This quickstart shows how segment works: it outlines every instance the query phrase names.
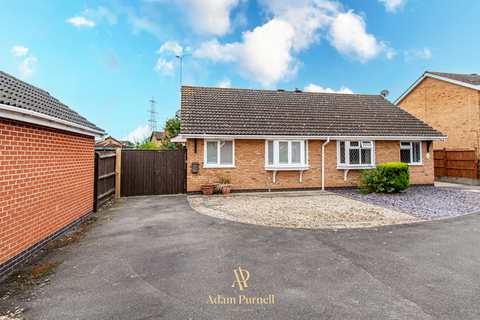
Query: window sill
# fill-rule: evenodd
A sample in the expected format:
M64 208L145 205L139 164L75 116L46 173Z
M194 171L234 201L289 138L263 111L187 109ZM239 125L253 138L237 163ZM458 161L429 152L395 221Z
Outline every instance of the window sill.
M236 168L236 166L234 165L215 165L211 164L209 165L204 165L203 168Z
M409 167L412 166L424 166L424 164L422 163L415 163L409 164L411 163L406 163Z
M347 175L349 170L358 170L371 169L376 167L376 165L350 165L343 164L339 165L336 165L336 169L339 170L344 170L344 181L347 181Z
M310 167L310 165L306 165L284 166L280 166L282 165L277 166L267 165L269 166L264 166L265 170L268 171L293 171L308 170Z
M340 165L336 165L336 169L339 170L359 170L375 168L377 166L375 165L348 165L342 164Z
M299 165L293 166L295 165L283 166L276 166L268 165L263 167L266 169L264 170L269 171L273 171L273 183L275 183L276 175L277 171L299 171L299 181L302 182L302 179L303 171L310 169L310 165Z

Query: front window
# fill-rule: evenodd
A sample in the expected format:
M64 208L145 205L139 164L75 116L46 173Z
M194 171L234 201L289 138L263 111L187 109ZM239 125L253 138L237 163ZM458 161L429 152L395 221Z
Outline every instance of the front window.
M307 154L308 154L307 150L308 146L306 141L266 141L266 166L292 166L292 167L305 165L308 163Z
M212 140L210 141L206 141L205 146L205 162L206 166L234 166L234 140Z
M372 141L338 141L338 163L341 165L359 165L357 166L374 165L374 145Z
M421 164L421 142L402 142L404 141L400 142L400 162L402 162L410 164Z

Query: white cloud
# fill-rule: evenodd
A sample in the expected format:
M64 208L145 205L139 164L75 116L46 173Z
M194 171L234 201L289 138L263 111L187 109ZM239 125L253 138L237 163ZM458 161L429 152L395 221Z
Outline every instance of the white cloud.
M183 48L175 41L167 41L160 47L161 48L154 53L160 54L166 52L171 52L175 54L176 55L181 55L183 51Z
M366 32L366 24L362 17L354 13L351 10L346 13L341 13L335 18L329 31L329 41L337 50L353 59L358 60L362 63L364 63L378 56L383 52L385 52L388 59L392 59L396 52L391 48L390 48L383 42L378 43L374 36Z
M223 44L214 38L201 44L194 53L197 58L208 58L213 62L234 63L243 77L260 82L265 87L273 87L278 81L285 80L295 76L299 67L303 64L295 57L299 52L319 43L323 35L328 34L327 39L339 52L363 63L383 55L388 59L392 59L396 55L396 51L383 42L379 42L374 36L366 32L366 23L362 17L350 11L343 13L343 6L337 2L326 0L298 0L294 2L287 0L260 0L260 4L264 7L269 21L251 31L244 32L242 36L243 41Z
M19 68L20 73L22 74L22 78L25 78L34 73L35 71L32 67L31 65L35 63L37 61L37 57L36 59L32 54L22 62L20 63Z
M419 58L424 59L428 59L432 58L431 50L425 47L421 49L404 50L405 61L408 62L414 59Z
M25 46L14 46L11 50L10 52L14 54L13 55L17 57L21 56L26 55L29 49L24 47Z
M387 11L394 12L395 14L396 10L397 9L403 7L403 5L409 0L378 0L379 2L383 2L385 6Z
M314 84L309 84L308 86L304 87L304 91L307 92L313 92L332 93L336 93L353 94L353 92L347 87L342 86L340 90L339 91L335 91L330 88L327 88L325 89L321 87Z
M186 11L192 24L194 31L199 34L206 35L213 35L222 36L226 34L230 31L231 22L230 17L230 11L238 5L239 0L204 0L200 1L196 0L176 0L177 4L185 11Z
M241 75L246 78L252 78L259 82L265 87L272 87L275 83L288 77L296 74L298 66L296 59L292 57L291 50L293 43L294 31L292 26L281 20L273 19L264 25L256 28L252 31L248 31L243 34L243 43L238 42L222 45L215 39L205 43L193 54L197 57L203 58L208 58L214 62L236 62Z
M167 63L165 59L161 58L157 61L155 68L154 66L154 70L158 72L163 75L165 75L174 76L173 65L173 61L168 62Z
M224 78L218 82L217 82L216 86L222 88L230 88L231 86L231 81L228 77L224 76L226 77L222 77Z
M71 23L78 28L84 27L83 26L92 28L96 25L95 22L88 20L83 17L73 17L69 19L68 18L67 22Z
M136 128L133 132L129 133L123 138L120 140L127 140L135 143L138 142L140 143L151 134L152 131L148 125L142 126L140 124L140 126Z

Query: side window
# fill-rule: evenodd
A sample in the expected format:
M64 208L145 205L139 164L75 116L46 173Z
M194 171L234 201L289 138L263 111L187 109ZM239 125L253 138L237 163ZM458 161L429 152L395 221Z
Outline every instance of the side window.
M402 162L410 164L421 164L421 142L407 142L401 141L400 144L400 162Z

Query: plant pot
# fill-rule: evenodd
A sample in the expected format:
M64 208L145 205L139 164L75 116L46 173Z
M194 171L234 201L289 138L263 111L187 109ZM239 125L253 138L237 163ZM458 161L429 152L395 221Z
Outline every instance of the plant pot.
M224 195L228 195L230 193L231 189L231 187L229 186L227 187L222 187L222 194Z
M215 185L211 184L204 184L206 185L201 185L202 191L204 196L205 195L212 195L213 193L213 191L215 187Z

